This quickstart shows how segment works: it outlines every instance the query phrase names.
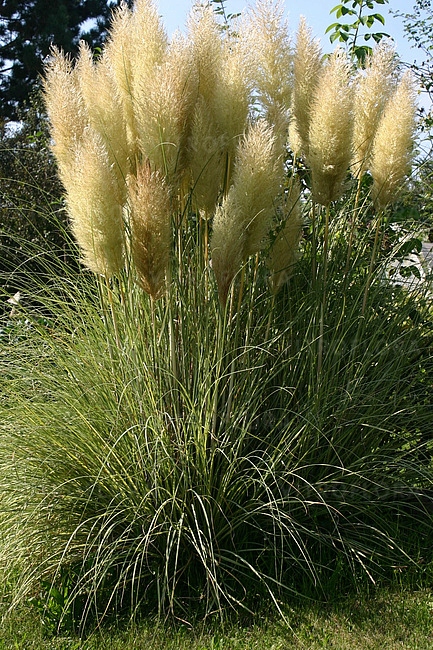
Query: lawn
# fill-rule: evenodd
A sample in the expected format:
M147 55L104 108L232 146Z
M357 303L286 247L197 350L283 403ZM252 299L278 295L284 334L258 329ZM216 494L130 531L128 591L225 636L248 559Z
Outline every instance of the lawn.
M43 627L32 609L25 606L3 622L0 640L0 650L286 650L318 650L322 648L342 650L430 650L433 646L433 594L430 588L406 589L395 588L371 590L370 594L352 595L333 603L324 604L317 602L284 608L287 621L268 613L257 615L253 621L246 622L234 618L223 626L217 621L200 623L193 628L181 623L162 623L152 618L146 619L137 624L104 626L87 638L65 635L53 637L45 635Z

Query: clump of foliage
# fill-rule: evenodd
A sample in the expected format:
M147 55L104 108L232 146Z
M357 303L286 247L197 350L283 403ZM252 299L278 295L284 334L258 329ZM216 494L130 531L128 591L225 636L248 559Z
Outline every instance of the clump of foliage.
M347 19L343 22L335 22L328 26L326 33L330 32L330 39L332 43L337 40L345 44L353 59L363 65L367 57L371 55L373 51L372 47L366 44L359 45L359 41L362 40L366 43L372 40L378 43L385 37L390 37L386 32L372 32L371 29L377 22L385 26L385 19L381 14L373 11L376 5L384 5L388 3L388 0L344 0L341 4L336 5L331 11L337 19ZM365 13L367 9L371 13Z
M1 67L0 88L0 114L2 118L16 119L32 95L34 85L42 72L45 57L49 54L51 45L54 41L66 51L76 55L79 40L83 39L95 48L101 46L104 39L114 3L103 0L64 0L59 3L48 3L43 0L3 0L0 20L0 63Z
M433 227L431 187L432 172L431 159L433 118L431 107L433 84L433 60L432 56L433 50L432 42L433 30L433 9L430 0L415 0L412 11L407 13L399 12L394 12L395 15L403 20L405 32L409 40L418 51L422 60L416 60L410 66L424 99L423 104L420 109L419 129L422 136L418 166L411 194L410 203L416 203L425 225L425 230L430 232L430 239Z
M374 581L400 562L430 561L431 452L429 391L431 384L431 312L423 285L409 292L388 282L389 265L407 241L398 241L391 251L385 234L394 217L391 206L410 170L416 111L411 76L398 74L389 44L377 48L362 71L355 71L340 49L325 61L307 26L301 21L293 54L280 5L261 0L236 30L221 30L212 9L194 6L188 25L188 37L177 36L169 43L152 1L138 0L132 12L125 5L115 14L108 43L97 61L84 45L76 66L56 50L48 67L45 92L54 145L72 227L86 270L72 278L59 259L46 260L53 281L42 285L30 277L25 291L37 295L41 310L16 304L2 332L0 467L0 559L5 574L18 576L14 603L43 586L48 613L73 626L118 611L133 613L147 606L185 619L193 603L206 615L229 606L251 608L265 593L278 608L281 594L322 592L363 572Z
M430 98L433 89L432 80L432 52L433 48L432 44L433 28L433 10L430 0L415 0L414 4L413 11L409 13L395 12L395 15L403 19L404 26L406 34L413 45L419 49L423 57L423 61L414 63L412 67L422 89L429 94ZM431 128L432 124L432 120L431 116L427 116L427 122L426 127Z
M67 225L67 218L63 206L62 187L58 178L56 164L50 149L50 137L46 114L42 106L40 94L36 88L30 105L21 115L22 119L14 130L5 126L0 139L0 212L2 253L0 263L2 271L17 267L23 262L25 242L33 242L40 250L40 255L27 264L27 269L36 273L40 272L39 258L44 247L47 255L56 251L58 255L66 256L67 246L65 232ZM7 285L8 291L14 291L19 288L16 283Z

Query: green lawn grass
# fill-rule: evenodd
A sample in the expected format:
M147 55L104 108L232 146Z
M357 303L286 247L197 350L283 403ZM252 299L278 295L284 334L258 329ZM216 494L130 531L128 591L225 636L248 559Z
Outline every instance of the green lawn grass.
M29 607L23 607L3 621L0 634L0 650L197 650L278 650L331 648L337 650L425 650L433 648L433 590L424 587L417 589L385 588L376 590L372 593L352 596L328 604L316 603L284 608L287 621L263 613L247 624L235 619L224 625L216 621L201 623L192 629L180 623L162 623L150 618L137 624L122 628L106 626L85 639L71 636L47 637L36 613Z

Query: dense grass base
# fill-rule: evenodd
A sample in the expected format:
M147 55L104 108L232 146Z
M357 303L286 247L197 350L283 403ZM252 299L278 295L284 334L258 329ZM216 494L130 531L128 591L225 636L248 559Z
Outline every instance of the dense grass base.
M51 283L32 281L27 290L30 300L5 318L1 333L0 558L5 576L19 576L11 606L31 596L55 627L79 627L107 616L151 610L185 619L193 607L204 616L228 607L252 609L266 597L277 606L291 594L325 598L343 581L356 583L363 574L373 582L401 567L431 562L432 537L431 390L433 373L431 315L423 287L412 294L384 283L379 260L374 278L367 278L362 256L369 246L357 248L346 274L346 253L335 225L334 242L325 265L319 256L317 277L311 277L311 250L306 240L304 255L291 280L275 299L268 290L261 261L255 260L242 271L225 314L220 307L211 271L197 252L195 234L179 255L183 266L174 266L170 294L153 304L127 275L107 285L85 274L68 274L51 266Z

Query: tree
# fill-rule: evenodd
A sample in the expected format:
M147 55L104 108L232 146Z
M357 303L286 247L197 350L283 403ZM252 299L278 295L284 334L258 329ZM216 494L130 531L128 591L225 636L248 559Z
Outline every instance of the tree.
M422 54L423 60L420 62L415 62L412 67L420 85L421 89L429 95L430 101L433 99L433 8L431 0L415 0L415 4L411 13L404 13L396 12L395 15L403 19L404 28L407 35L412 44L419 49ZM430 130L433 126L433 117L431 111L424 117L423 130Z
M88 41L92 48L100 46L104 38L113 5L119 3L108 0L58 0L54 3L50 0L0 0L0 116L4 118L17 119L18 109L28 99L34 84L42 70L44 58L48 55L52 44L59 46L67 53L75 54L80 39Z
M425 102L420 111L421 115L419 126L422 133L422 153L419 157L417 170L413 180L413 190L411 196L412 204L416 204L426 227L433 233L433 223L432 219L433 209L432 183L433 175L433 112L432 108L433 94L433 5L432 0L414 0L413 10L409 13L394 12L394 14L402 19L406 34L409 40L419 51L422 57L420 61L415 61L411 66L421 91L428 96L429 102Z
M390 36L383 32L372 32L372 28L377 22L385 26L385 19L380 13L366 13L366 11L370 11L375 9L375 5L382 5L387 4L389 0L342 0L342 2L334 7L330 13L335 13L336 19L343 19L343 22L335 22L328 26L325 33L330 33L330 39L331 43L337 40L345 45L353 60L356 60L359 64L363 65L367 56L372 54L372 48L366 44L360 45L358 40L364 40L366 43L372 39L377 43L385 37Z
M402 17L404 22L405 30L410 40L418 47L427 52L433 52L433 9L431 0L415 0L415 4L411 13L404 13L396 12L396 15Z
M61 255L62 259L66 259L68 247L66 234L67 222L62 199L62 187L57 174L56 164L49 148L50 140L48 125L40 93L35 92L31 96L26 110L18 114L20 128L5 129L0 132L0 243L1 254L0 265L0 274L21 268L25 259L25 267L35 274L39 274L43 271L45 254ZM7 291L13 292L19 289L19 274L15 270L8 278L4 286ZM25 252L29 241L31 246L37 246L40 254L31 257Z

